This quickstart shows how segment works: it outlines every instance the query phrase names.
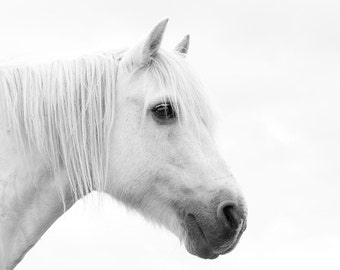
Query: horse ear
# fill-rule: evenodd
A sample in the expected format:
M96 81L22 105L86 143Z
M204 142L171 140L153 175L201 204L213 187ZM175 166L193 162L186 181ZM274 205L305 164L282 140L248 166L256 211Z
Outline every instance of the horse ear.
M142 48L142 64L148 64L157 53L160 47L164 32L166 28L168 22L168 18L167 18L157 24L148 36L145 42L143 43Z
M190 41L190 35L186 35L180 43L176 46L175 51L179 53L184 57L185 57L188 52Z

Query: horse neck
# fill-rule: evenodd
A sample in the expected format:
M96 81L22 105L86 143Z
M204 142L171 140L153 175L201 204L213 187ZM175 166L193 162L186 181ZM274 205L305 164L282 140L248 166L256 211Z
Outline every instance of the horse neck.
M41 160L36 157L29 162L22 157L15 149L14 144L7 131L2 129L0 124L0 139L1 143L0 148L0 270L7 269L12 269L23 257L28 250L35 245L42 235L53 223L60 216L74 204L65 172L61 172L57 175L52 175ZM60 194L64 194L62 201Z

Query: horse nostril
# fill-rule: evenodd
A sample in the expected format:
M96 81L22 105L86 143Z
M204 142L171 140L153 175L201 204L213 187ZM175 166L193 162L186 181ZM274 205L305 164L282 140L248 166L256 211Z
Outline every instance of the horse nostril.
M237 229L239 226L241 222L241 218L237 210L237 208L236 204L230 201L226 201L228 202L223 202L219 205L218 210L218 214L219 218L223 220L226 225L230 227L232 229Z

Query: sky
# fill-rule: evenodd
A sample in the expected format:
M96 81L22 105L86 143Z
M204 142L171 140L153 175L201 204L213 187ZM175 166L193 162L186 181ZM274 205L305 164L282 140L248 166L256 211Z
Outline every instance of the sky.
M43 1L39 0L0 0L0 63L18 58L28 58L32 55L46 57L56 54L76 54L123 48L140 41L164 17L170 18L162 46L171 49L187 34L192 35L188 60L204 84L218 118L216 139L221 152L242 188L249 207L248 227L236 249L231 253L212 261L206 261L190 255L174 235L146 221L142 217L109 198L105 198L100 208L95 194L76 204L52 226L16 269L137 269L243 269L279 270L284 269L339 269L340 233L340 119L340 2L327 0L215 1L186 1L76 0Z

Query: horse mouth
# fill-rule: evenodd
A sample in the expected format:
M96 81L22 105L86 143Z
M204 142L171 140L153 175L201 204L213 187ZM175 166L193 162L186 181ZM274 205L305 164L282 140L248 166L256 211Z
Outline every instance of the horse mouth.
M241 235L246 227L245 221L242 225L238 231L234 233L234 236L230 236L227 241L221 241L218 236L216 237L212 236L215 232L209 232L202 227L194 215L188 214L184 220L184 224L186 235L186 240L185 245L188 252L194 255L204 259L215 259L219 256L227 253L233 250L236 246L239 240ZM220 235L217 232L216 235Z

